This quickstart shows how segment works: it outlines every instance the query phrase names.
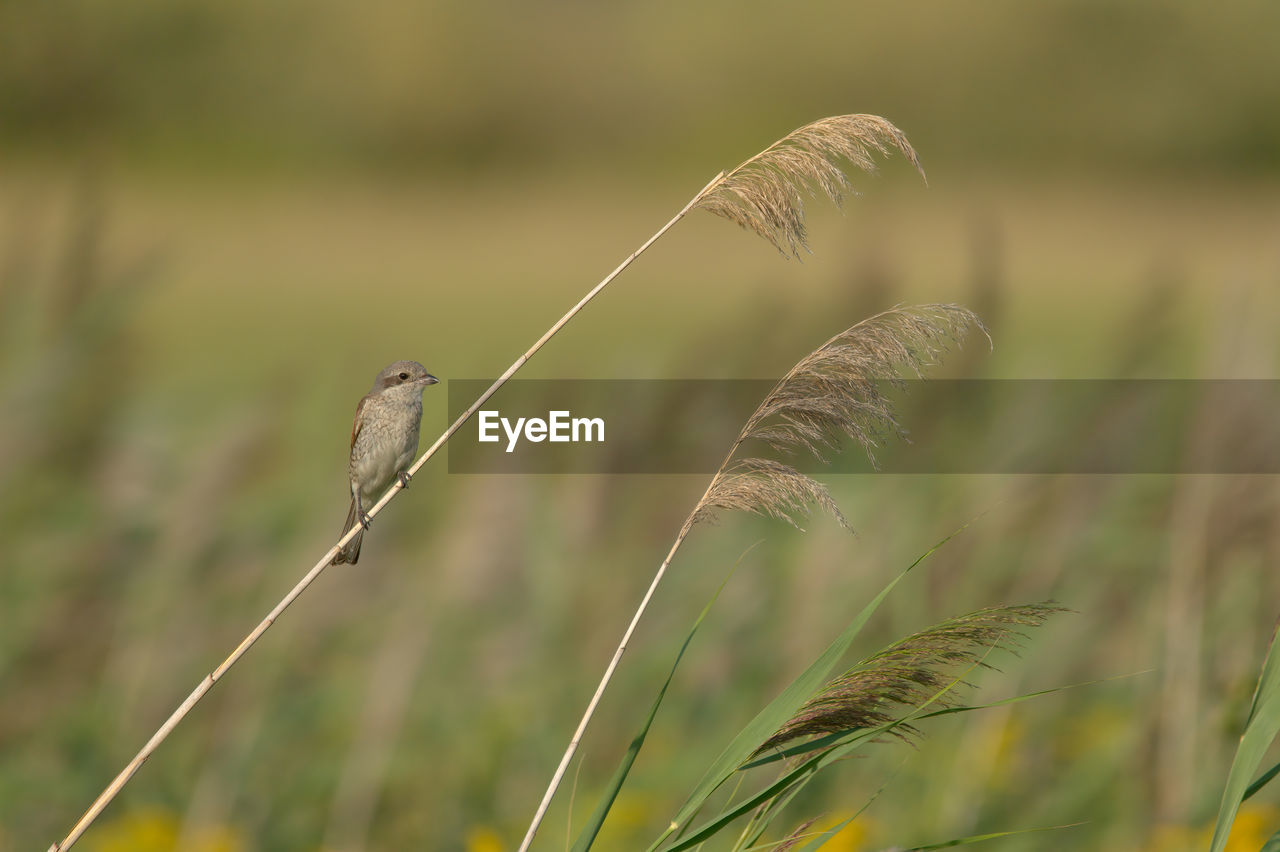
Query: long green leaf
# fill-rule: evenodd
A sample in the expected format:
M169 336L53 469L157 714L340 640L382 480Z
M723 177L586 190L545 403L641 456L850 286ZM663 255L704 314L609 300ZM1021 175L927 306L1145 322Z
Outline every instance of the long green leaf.
M1225 846L1238 809L1250 787L1250 780L1268 749L1280 731L1280 632L1273 634L1273 639L1264 662L1247 723L1228 775L1209 852L1220 852Z
M895 577L858 615L815 661L745 727L714 762L664 833L649 847L651 851L657 849L676 831L683 830L705 801L748 760L761 743L777 731L824 682L871 616L900 581L916 567L966 527L961 527L936 544ZM673 848L688 848L683 845Z
M827 752L811 758L792 770L786 773L773 783L699 827L690 835L669 848L666 852L681 852L694 847L713 836L730 823L781 793L794 784L803 782L806 776L810 776L818 771L831 752ZM842 752L852 748L852 744L846 744L835 749Z
M1280 774L1280 763L1277 763L1264 773L1256 780L1251 784L1242 797L1242 801L1247 800L1257 793L1264 787L1278 774Z
M629 773L655 719L660 706L684 655L705 618L732 576L732 570L702 610L676 656L669 673L658 693L641 728L632 741L620 764L603 792L601 799L573 846L573 852L586 852L593 844L604 821Z
M878 798L892 782L891 777L853 814L835 826L810 840L799 852L803 852L819 848L850 823L864 813ZM812 775L793 786L784 796L779 796L769 804L770 813L767 819L772 820L808 782ZM753 846L752 849L766 849L776 845L782 841L762 846ZM757 832L756 839L760 836Z
M796 783L783 793L773 798L755 813L745 829L741 838L734 846L734 850L746 847L753 847L768 828L781 810L785 808L806 785L805 783Z
M959 838L939 843L923 846L913 847L908 852L932 852L936 850L981 842L1025 834L1053 831L1079 826L1084 823L1074 823L1065 825L1010 831L998 832Z

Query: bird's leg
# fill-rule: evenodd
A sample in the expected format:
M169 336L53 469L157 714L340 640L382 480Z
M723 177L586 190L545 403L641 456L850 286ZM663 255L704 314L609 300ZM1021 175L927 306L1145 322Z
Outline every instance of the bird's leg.
M366 532L370 529L371 521L371 517L364 511L361 498L357 492L356 500L357 504L357 515L362 527Z
M405 469L396 474L402 489L407 488L408 485L412 477Z

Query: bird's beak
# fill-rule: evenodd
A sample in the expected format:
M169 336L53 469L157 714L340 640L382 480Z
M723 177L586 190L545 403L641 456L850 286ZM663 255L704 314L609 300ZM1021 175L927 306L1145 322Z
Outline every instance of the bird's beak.
M434 376L430 374L426 374L421 381L427 386L433 385L439 383L439 379Z

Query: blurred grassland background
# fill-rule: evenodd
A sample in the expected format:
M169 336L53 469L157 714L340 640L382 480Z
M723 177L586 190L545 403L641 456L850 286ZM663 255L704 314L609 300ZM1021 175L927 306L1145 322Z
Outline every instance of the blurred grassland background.
M985 377L1277 377L1280 255L1280 7L1269 0L943 4L541 3L61 2L0 4L0 629L0 850L42 848L58 837L177 704L334 540L343 514L349 415L374 373L391 360L415 357L443 379L494 376L713 176L808 120L849 111L883 114L908 133L929 172L929 188L894 160L840 213L811 204L813 257L788 264L765 243L705 214L683 221L520 374L529 377L775 377L833 333L897 301L959 301L987 319L996 348L971 339L938 375ZM869 850L972 833L1085 821L1085 826L991 845L1002 849L1201 849L1280 599L1280 484L1266 476L879 476L830 478L857 538L816 517L807 532L740 517L695 533L632 645L574 768L573 824L585 819L698 610L753 542L683 666L598 849L639 849L655 836L722 746L895 573L947 533L982 515L894 594L857 653L971 608L1051 597L1078 612L1037 631L1022 654L975 678L982 699L1136 672L1147 673L932 725L916 750L890 742L821 783L795 813L846 816L893 782L828 849ZM447 476L438 458L378 521L359 568L328 571L172 736L81 842L86 850L512 849L628 616L705 480L692 477ZM1232 848L1255 849L1280 823L1274 789L1247 803ZM561 848L571 817L565 789L540 835L540 848ZM424 438L445 427L445 392L427 391ZM1202 435L1221 425L1209 398Z

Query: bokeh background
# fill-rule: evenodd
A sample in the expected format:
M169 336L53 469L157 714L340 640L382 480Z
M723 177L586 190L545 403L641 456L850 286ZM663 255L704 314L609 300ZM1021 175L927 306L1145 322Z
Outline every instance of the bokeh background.
M345 461L352 407L383 364L414 357L444 379L494 376L713 176L810 119L852 111L884 114L908 133L928 169L929 187L894 159L840 213L811 204L812 257L789 263L761 240L704 213L680 223L521 373L542 378L773 378L837 330L898 301L960 301L985 317L996 345L972 340L938 374L961 377L1277 378L1280 305L1280 7L1270 0L1060 0L967 4L474 2L56 1L0 4L0 813L0 850L43 848L61 835L167 715L333 542L346 508ZM739 517L695 533L641 627L538 842L561 849L623 752L693 619L735 563L739 566L682 667L599 848L644 848L732 735L812 658L892 575L958 526L974 522L896 590L854 653L975 607L1052 598L1070 608L974 683L980 698L1128 676L929 726L917 747L889 742L837 770L795 805L793 825L818 813L833 822L876 800L828 849L869 850L985 832L1083 822L1073 829L991 843L1000 849L1202 849L1280 600L1280 485L1274 476L831 476L829 483L858 535L816 517L806 531ZM379 518L358 567L328 570L167 741L80 843L87 850L496 850L514 848L628 616L706 479L698 477L448 475L441 457ZM1255 849L1280 823L1274 790L1247 803L1232 848ZM445 392L427 392L424 434L445 426ZM1185 452L1222 421L1208 398ZM1112 412L1095 412L1081 428L1125 428Z

